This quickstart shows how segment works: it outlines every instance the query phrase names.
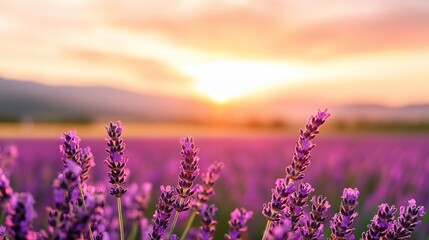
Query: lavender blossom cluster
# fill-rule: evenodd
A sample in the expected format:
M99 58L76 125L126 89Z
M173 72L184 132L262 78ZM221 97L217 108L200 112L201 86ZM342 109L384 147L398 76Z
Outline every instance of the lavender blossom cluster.
M107 126L107 155L104 162L108 166L107 181L112 185L108 191L104 186L91 185L88 181L96 161L90 147L80 148L81 140L74 131L62 134L60 147L62 170L52 184L53 205L47 208L47 228L38 230L34 229L33 222L37 216L34 207L35 201L31 194L15 192L11 186L9 179L14 161L19 156L15 146L6 146L0 149L0 239L38 239L42 240L81 239L101 240L118 239L160 239L214 239L217 225L216 213L221 206L217 206L210 201L215 194L215 184L218 180L225 165L221 162L215 162L210 165L205 173L200 174L198 150L192 137L186 137L180 140L180 153L181 159L178 163L178 183L176 187L170 185L160 186L160 194L153 214L148 214L149 205L152 191L152 184L148 182L127 184L127 176L130 171L126 167L128 159L125 153L125 145L122 135L124 129L120 121ZM310 184L303 181L306 171L310 164L311 151L316 147L313 142L319 132L321 127L330 116L329 112L319 110L316 115L310 117L304 129L300 131L291 163L286 166L284 177L276 180L270 199L262 208L262 215L268 220L261 239L280 240L284 239L311 240L325 239L325 229L331 232L326 239L349 240L355 239L354 221L359 216L357 211L359 192L357 188L345 188L342 194L339 211L326 223L331 206L326 197L319 195L310 196L315 190ZM360 235L362 240L409 239L425 214L424 208L411 199L406 206L399 207L399 215L395 216L397 210L395 206L382 203L365 232ZM228 223L229 231L223 235L228 240L243 239L248 228L247 224L254 214L244 208L235 208ZM180 212L191 212L181 233L174 231ZM116 198L118 217L114 216L114 208L105 203L107 193ZM195 222L197 215L200 222ZM125 217L121 214L124 209Z

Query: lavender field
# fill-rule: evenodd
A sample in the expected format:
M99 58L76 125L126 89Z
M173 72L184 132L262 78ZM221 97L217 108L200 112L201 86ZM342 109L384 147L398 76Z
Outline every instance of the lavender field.
M398 206L407 205L408 200L413 198L427 209L429 205L429 186L427 179L429 172L429 137L422 135L352 135L326 134L322 132L313 142L317 145L312 151L311 163L303 181L310 183L315 190L314 195L325 195L332 206L328 213L328 220L338 211L343 189L357 187L360 192L357 211L359 215L355 221L355 236L359 238L361 232L366 231L371 219L377 212L377 206L384 202ZM223 161L225 166L215 187L216 194L211 200L219 207L215 217L218 222L215 239L221 239L228 230L229 213L236 207L244 207L253 212L253 218L248 221L249 231L242 237L250 239L261 239L266 220L262 213L262 205L270 200L270 189L274 187L275 180L285 176L285 167L291 162L298 134L283 136L263 136L259 135L243 137L203 137L195 139L196 148L199 148L200 166L202 173L213 161ZM46 207L53 205L52 183L62 169L62 163L59 151L60 139L0 139L0 146L15 144L20 154L12 168L13 173L10 175L11 185L16 192L29 192L33 194L38 217L34 224L35 229L46 227L47 221ZM127 167L130 171L126 186L135 183L151 182L153 186L150 204L145 216L151 219L154 212L160 185L176 185L179 171L180 149L179 138L126 138L126 127L123 136L126 143L126 154L129 159ZM81 140L81 147L91 146L96 165L91 170L88 182L94 185L105 184L108 180L108 169L104 161L107 156L105 150L106 146L103 137ZM429 222L426 216L413 235L412 239L426 239L429 232ZM179 218L177 229L183 229L187 218L186 214L182 214ZM115 205L114 198L110 196L105 197L114 210ZM329 227L325 227L325 237L330 235ZM131 223L125 221L125 228L129 230ZM195 221L194 225L199 227L200 221ZM329 226L327 219L324 226Z

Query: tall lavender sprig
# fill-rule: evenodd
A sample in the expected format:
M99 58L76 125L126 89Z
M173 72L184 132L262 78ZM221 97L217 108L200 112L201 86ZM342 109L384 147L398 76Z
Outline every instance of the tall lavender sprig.
M125 144L121 136L123 131L123 128L120 121L118 121L117 124L111 123L106 129L109 137L110 138L106 140L108 148L106 150L109 155L105 162L110 170L108 174L109 178L109 182L113 185L110 190L110 195L120 198L127 192L127 188L123 186L125 183L125 176L126 178L125 170L126 164L128 160L124 155Z
M353 236L354 228L351 227L355 218L358 214L356 211L356 207L358 203L357 201L359 193L357 189L346 188L343 192L342 199L340 206L340 212L335 214L333 218L332 218L330 222L331 234L331 238L335 240L345 240L354 239L354 234Z
M127 188L124 187L126 174L125 173L125 169L128 158L125 157L124 154L125 145L121 136L123 131L123 128L120 121L117 121L117 124L110 122L110 125L106 128L109 138L110 139L106 139L108 148L106 150L109 155L105 162L111 171L108 174L109 178L109 182L113 185L110 190L109 194L114 196L117 198L118 214L120 228L120 232L121 240L125 239L124 234L122 212L121 197L127 192Z
M175 199L174 207L178 213L189 209L189 198L193 195L197 188L192 187L194 181L199 173L199 158L197 155L198 149L195 148L194 139L191 137L186 137L181 139L181 153L182 159L180 162L180 170L178 184L176 191L179 197Z
M177 196L175 197L175 201L173 205L176 211L172 225L170 231L168 239L169 239L173 232L180 212L188 210L190 207L190 198L195 192L199 185L193 187L193 183L199 173L199 158L197 155L198 149L195 148L194 139L191 137L185 137L180 140L181 145L181 149L180 153L182 158L180 161L180 170L178 182L176 189Z
M153 216L153 229L151 234L149 235L151 239L161 239L169 225L169 220L173 209L174 197L173 199L174 189L170 186L160 186L161 194L157 204L155 212Z
M92 157L92 153L90 152L90 148L87 148L83 151L80 147L80 143L81 139L77 135L75 131L70 131L67 133L63 133L60 138L62 143L60 146L60 151L62 155L63 165L64 168L68 168L67 167L68 162L73 162L79 166L81 170L78 182L78 188L81 196L81 200L84 208L86 207L85 196L84 192L83 187L84 182L88 179L88 175L89 169L92 165L94 165ZM93 236L92 231L88 224L88 228L91 240L94 240Z
M244 208L236 208L231 214L231 218L228 222L230 229L229 233L225 235L225 239L228 240L234 240L241 239L241 234L240 232L248 230L246 224L248 220L252 217L253 213L252 211L249 211Z
M323 223L326 218L326 214L329 208L331 207L327 199L322 196L313 196L311 200L312 204L311 212L309 214L309 218L305 221L305 225L300 228L300 232L301 236L305 239L323 239L324 237L323 233L324 227Z
M13 239L21 240L28 239L34 239L35 232L31 231L31 222L37 215L33 207L34 203L35 203L34 199L31 194L27 193L14 193L11 199L11 207L12 205L11 213L6 220L6 224L10 230L10 234Z
M424 208L423 206L417 206L415 199L408 200L408 207L400 206L400 214L397 220L394 224L389 230L387 234L387 239L407 239L411 238L411 235L415 228L421 221L420 219L425 215Z
M201 240L209 240L213 239L213 235L216 229L216 227L217 221L214 220L215 214L217 210L216 206L212 204L213 205L208 205L204 203L205 204L202 204L200 209L201 211L201 215L202 225L200 228L200 233L198 239Z
M385 237L388 232L388 230L392 225L395 218L393 214L397 211L394 205L390 206L388 204L384 203L380 205L379 204L377 214L374 216L371 222L372 223L368 225L369 230L363 233L362 234L362 239L365 240L377 240L381 238Z
M323 111L319 109L316 116L311 116L308 121L304 130L301 129L299 138L295 148L295 152L292 160L292 164L286 167L286 179L278 179L276 182L276 188L272 190L271 200L268 204L264 204L262 213L267 219L267 224L262 239L265 239L271 226L271 223L278 225L283 214L283 210L286 208L287 198L295 189L293 181L301 180L304 176L305 171L309 165L310 151L315 145L311 142L319 132L319 128L326 120L330 115L327 110ZM294 227L294 219L291 219Z
M308 121L306 125L305 130L300 129L300 135L295 148L295 152L293 158L292 164L286 167L287 176L291 179L295 181L303 179L305 171L310 163L309 159L311 155L310 154L311 149L314 148L315 145L311 142L319 132L319 128L326 120L330 115L327 111L328 110L322 111L319 110L316 116L311 116Z
M202 183L198 188L195 195L194 200L192 203L193 210L194 209L198 215L199 211L200 213L200 208L203 203L207 203L207 202L211 196L215 194L214 187L215 184L219 177L221 172L225 165L221 162L215 162L209 166L206 173L205 173L201 175Z

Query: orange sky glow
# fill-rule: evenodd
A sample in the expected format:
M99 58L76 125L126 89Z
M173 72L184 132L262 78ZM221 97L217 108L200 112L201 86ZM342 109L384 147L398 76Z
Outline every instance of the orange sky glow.
M426 0L358 1L322 0L312 1L249 0L231 1L210 0L206 1L113 1L109 0L19 1L0 0L0 78L35 81L51 85L106 86L144 93L195 98L205 98L221 104L246 98L259 99L269 98L276 94L290 101L321 103L326 106L360 103L370 103L394 106L429 102L429 5Z

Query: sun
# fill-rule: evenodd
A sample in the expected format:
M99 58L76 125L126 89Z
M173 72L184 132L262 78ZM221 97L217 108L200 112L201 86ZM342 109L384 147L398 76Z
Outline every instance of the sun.
M223 104L242 97L252 94L281 85L288 83L298 76L299 69L288 64L252 61L236 61L219 61L207 63L187 64L181 66L181 69L195 80L194 88L199 93L210 98L216 103Z

